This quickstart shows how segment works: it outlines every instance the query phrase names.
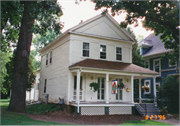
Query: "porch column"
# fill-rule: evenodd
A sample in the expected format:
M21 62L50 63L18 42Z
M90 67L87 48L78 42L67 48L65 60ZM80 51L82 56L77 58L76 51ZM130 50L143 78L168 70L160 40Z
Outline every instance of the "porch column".
M77 76L76 89L76 103L79 103L79 99L80 85L80 79L81 71L79 69L77 72Z
M134 88L133 90L134 84L134 77L135 76L131 75L131 93L132 97L131 95L132 98L131 99L132 103L134 103Z
M109 74L106 74L106 103L109 103Z
M157 106L156 95L156 77L153 77L153 81L154 87L153 85L154 89L154 100L155 106Z
M139 103L141 103L141 77L139 80Z

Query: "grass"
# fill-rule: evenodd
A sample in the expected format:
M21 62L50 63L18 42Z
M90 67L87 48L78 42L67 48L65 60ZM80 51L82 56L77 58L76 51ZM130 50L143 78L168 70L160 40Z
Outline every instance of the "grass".
M1 125L68 125L62 123L52 122L38 121L31 118L27 115L26 114L22 114L8 111L7 108L9 104L10 99L2 99L0 100L1 112ZM27 113L35 114L39 114L44 113L54 105L55 104L52 103L48 104L39 104L27 106L26 109ZM120 125L171 125L171 124L160 122L149 120L144 120L140 121L136 120L133 120L126 122ZM61 109L63 109L56 106L50 111L57 111Z
M1 125L68 125L66 124L54 122L52 122L38 121L33 119L28 116L29 115L17 113L8 111L7 108L9 104L10 99L2 99L0 100L1 112ZM35 112L37 108L37 107L38 106L34 107L34 104L33 106L35 110L33 111L31 107L29 107L28 106L27 111L31 113L35 113ZM39 109L39 113L44 112L42 109ZM48 110L50 106L51 108L51 103L48 107ZM46 110L46 109L47 108L43 109ZM54 110L55 112L55 109Z
M160 122L149 120L144 120L140 121L136 120L133 120L126 122L121 125L173 125L171 124Z
M39 104L38 104L26 106L26 109L27 113L34 114L39 114L44 113L53 106L56 104L51 103L47 104L41 103ZM56 106L50 110L52 112L61 110L64 108L61 108L57 106Z

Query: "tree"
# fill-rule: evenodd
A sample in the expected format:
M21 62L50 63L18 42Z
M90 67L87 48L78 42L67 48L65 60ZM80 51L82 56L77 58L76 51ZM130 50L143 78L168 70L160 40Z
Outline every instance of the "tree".
M180 111L178 111L179 109L179 79L177 82L177 77L173 76L169 76L165 78L164 77L162 85L159 89L159 94L158 98L162 100L160 101L166 102L164 103L168 106L167 107L168 112L171 112L176 113Z
M56 2L57 1L12 1L12 4L11 2L3 1L2 3L1 1L4 10L2 12L2 22L3 26L1 30L2 32L9 24L9 29L4 30L4 34L1 38L1 40L5 40L3 39L8 37L5 34L12 30L8 30L11 29L16 28L14 33L10 37L10 41L13 40L14 36L18 36L17 52L15 58L14 72L13 76L12 87L12 93L9 106L8 108L10 111L19 112L25 113L25 95L27 86L28 72L28 61L30 53L30 48L32 40L32 33L44 35L47 31L47 30L56 32L56 34L60 34L60 30L62 27L58 19L62 14L61 8L59 6ZM7 15L9 14L14 11L13 15ZM15 21L16 23L12 22Z
M178 61L179 55L179 2L177 1L126 1L116 2L116 0L112 0L114 1L94 1L96 4L95 10L97 10L103 7L107 8L111 8L111 11L112 15L119 14L124 10L126 10L127 14L125 21L124 21L120 23L120 27L127 27L128 24L135 24L135 26L138 26L138 19L144 19L143 24L144 27L149 30L154 30L155 34L155 35L159 35L161 33L160 39L162 40L166 49L172 49L174 50L172 54L167 52L164 56L165 56L169 59L171 59L171 64L176 64L174 63Z
M16 50L14 50L14 52L12 56L11 58L10 56L10 61L6 63L5 68L6 66L7 73L5 77L4 76L4 80L5 80L2 84L4 91L3 89L3 94L7 94L10 93L10 90L12 86L13 76L14 70L14 66L15 60ZM28 63L28 73L27 86L26 90L30 90L35 81L35 77L36 77L33 71L34 67L33 66L31 57L30 56Z

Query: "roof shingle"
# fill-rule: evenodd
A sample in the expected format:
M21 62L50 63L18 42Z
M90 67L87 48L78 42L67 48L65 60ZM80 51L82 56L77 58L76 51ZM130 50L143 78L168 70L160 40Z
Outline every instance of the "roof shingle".
M112 61L97 60L91 59L86 59L82 61L81 61L70 66L69 67L69 68L78 67L93 68L101 69L116 70L127 72L141 73L152 74L158 74L157 72L153 71L150 70L136 65L131 63L116 62Z

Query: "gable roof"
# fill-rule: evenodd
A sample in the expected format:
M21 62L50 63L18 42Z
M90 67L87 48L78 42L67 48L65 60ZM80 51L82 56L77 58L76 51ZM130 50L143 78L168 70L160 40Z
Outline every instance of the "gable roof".
M150 70L136 65L131 63L116 62L110 61L98 60L90 59L86 59L82 61L81 61L70 66L69 67L70 69L75 68L89 68L100 69L111 70L120 71L134 73L141 73L152 74L156 74L154 75L158 74L157 72L153 71Z
M172 51L172 49L165 49L164 47L164 43L162 43L162 42L159 37L160 37L161 34L160 34L157 36L153 35L155 34L153 33L151 34L137 44L139 44L139 46L148 47L149 44L150 49L141 56L146 57L155 55L160 54L167 52Z
M134 43L132 42L136 42L135 38L128 33L124 28L120 28L118 23L114 20L114 18L107 13L105 14L100 14L83 22L82 22L75 26L69 29L59 36L46 46L40 50L39 49L40 54L41 52L49 47L55 43L59 40L66 35L72 33L70 34L75 34L89 36L95 37L108 39L122 41ZM102 18L105 17L108 21L103 20L103 22L96 22L95 26L91 26L90 24L93 22L97 21L98 19ZM104 37L100 31L106 31L108 30L111 29L111 32L109 32L110 34ZM105 24L106 28L101 27L99 26L104 24L103 23ZM96 27L97 30L94 30L92 34L92 32L93 28L91 27ZM111 28L110 23L114 25L113 26L114 29ZM115 37L111 37L112 34L115 34ZM120 31L123 35L122 37L119 33ZM89 25L89 27L84 27L87 26Z

